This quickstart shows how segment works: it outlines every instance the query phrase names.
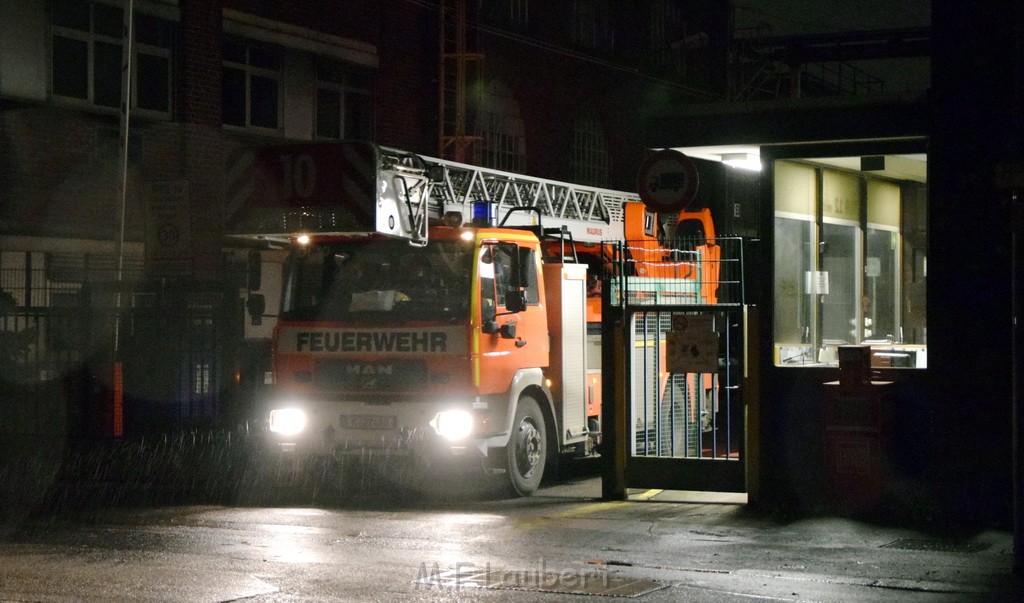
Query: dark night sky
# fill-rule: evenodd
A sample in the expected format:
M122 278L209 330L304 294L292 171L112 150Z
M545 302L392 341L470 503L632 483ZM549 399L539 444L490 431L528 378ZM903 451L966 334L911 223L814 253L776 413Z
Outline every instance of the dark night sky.
M857 0L839 1L817 0L736 0L736 27L768 24L772 35L836 32L929 26L931 22L931 0ZM905 60L858 62L856 67L884 79L886 91L893 93L919 91L928 87L928 59L903 59Z
M770 23L775 34L812 33L861 29L877 29L926 26L930 24L931 0L858 0L842 2L811 0L736 0L736 17L738 25L742 23L761 21Z

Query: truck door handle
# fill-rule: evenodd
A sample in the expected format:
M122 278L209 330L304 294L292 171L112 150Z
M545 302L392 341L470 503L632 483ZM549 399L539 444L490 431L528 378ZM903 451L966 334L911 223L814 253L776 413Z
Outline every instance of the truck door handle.
M519 338L515 340L515 346L518 348L524 347L527 343L527 341L523 339Z

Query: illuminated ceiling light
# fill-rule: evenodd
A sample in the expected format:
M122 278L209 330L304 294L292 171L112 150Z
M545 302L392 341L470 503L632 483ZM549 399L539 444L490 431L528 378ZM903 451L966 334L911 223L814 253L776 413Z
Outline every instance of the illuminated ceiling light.
M721 155L722 163L736 168L759 172L762 168L760 160L758 155L746 153L733 153L731 154L725 154Z

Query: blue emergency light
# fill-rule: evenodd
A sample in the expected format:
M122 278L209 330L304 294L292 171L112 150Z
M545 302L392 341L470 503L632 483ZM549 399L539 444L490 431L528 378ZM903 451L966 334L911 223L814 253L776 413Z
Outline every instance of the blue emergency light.
M492 227L496 225L497 221L497 203L485 200L475 200L472 205L472 225L479 227Z

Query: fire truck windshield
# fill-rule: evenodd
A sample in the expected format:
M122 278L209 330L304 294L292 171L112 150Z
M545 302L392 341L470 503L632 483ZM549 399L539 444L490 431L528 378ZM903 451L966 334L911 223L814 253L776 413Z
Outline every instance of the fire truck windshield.
M394 324L413 322L460 322L468 319L471 272L474 260L471 244L458 240L431 240L427 246L414 248L401 240L363 239L350 241L316 244L294 250L286 265L282 314L284 320L311 320L359 323Z

